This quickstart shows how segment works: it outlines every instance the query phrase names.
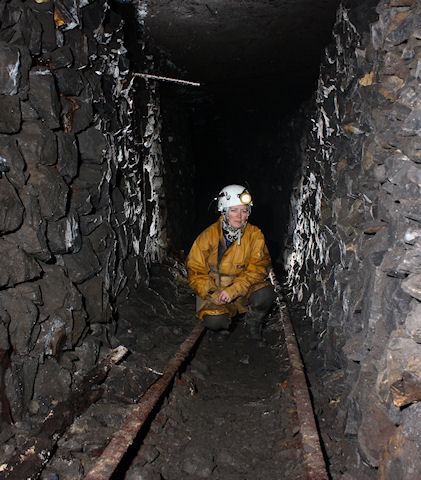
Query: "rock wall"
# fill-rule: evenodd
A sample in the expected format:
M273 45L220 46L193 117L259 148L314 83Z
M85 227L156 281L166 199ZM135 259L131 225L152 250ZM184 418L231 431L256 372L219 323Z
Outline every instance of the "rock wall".
M337 412L330 437L353 439L358 450L347 465L348 478L416 479L421 469L419 453L421 446L421 281L421 204L420 195L421 173L421 5L416 0L383 0L355 6L346 1L339 9L333 33L333 44L327 48L321 69L311 130L304 138L301 156L301 174L292 203L292 250L288 258L288 279L296 299L305 301L310 327L318 340L315 351L305 353L310 370L321 359L324 368L343 380L345 386L341 396L331 399ZM328 455L344 455L331 450Z
M125 296L131 286L147 281L147 267L151 260L161 260L166 237L160 213L164 199L159 193L162 179L159 102L153 85L131 75L124 40L122 17L105 1L53 0L1 2L0 13L0 218L0 394L2 419L10 423L22 419L27 412L46 414L52 404L66 397L74 380L95 363L112 336L116 321L115 308L118 299ZM134 105L134 99L141 90L144 104ZM139 4L137 14L141 20L145 12Z

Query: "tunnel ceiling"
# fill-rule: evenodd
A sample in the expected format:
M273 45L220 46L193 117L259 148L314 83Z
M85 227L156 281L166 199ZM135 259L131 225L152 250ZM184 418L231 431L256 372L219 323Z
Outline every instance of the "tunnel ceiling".
M149 0L148 5L148 15L146 24L157 47L168 55L172 62L182 69L186 78L204 83L214 89L240 88L254 83L277 83L279 88L288 89L312 88L318 72L322 48L329 42L338 0L210 0L206 1L182 0Z

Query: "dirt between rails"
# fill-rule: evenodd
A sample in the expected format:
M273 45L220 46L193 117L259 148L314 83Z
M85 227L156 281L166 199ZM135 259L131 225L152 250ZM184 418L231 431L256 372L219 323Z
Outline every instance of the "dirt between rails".
M163 401L160 409L147 429L142 430L137 442L141 449L124 459L111 480L193 480L202 478L233 480L298 480L305 479L305 468L301 454L299 432L294 401L289 384L289 366L281 328L276 316L268 317L264 333L266 344L262 346L247 338L243 319L236 319L229 336L207 331L203 336L191 361L176 378L171 392ZM113 367L104 385L104 396L76 419L68 430L59 440L53 456L40 476L41 480L81 480L95 463L136 402L157 379L167 363L197 323L194 313L194 296L187 285L183 270L180 266L156 265L152 272L150 288L131 292L126 302L119 306L119 322L109 348L104 341L104 356L111 347L121 344L129 348L130 355L119 364ZM15 434L15 447L19 448L19 439L28 437L33 419L29 418Z
M268 320L265 332L266 345L262 346L247 337L245 327L241 319L234 324L233 330L228 336L208 331L203 338L191 363L175 381L173 390L153 422L136 458L124 478L128 480L190 480L203 479L246 480L250 479L279 480L297 480L306 478L300 446L299 429L297 424L295 406L288 381L289 368L286 350L278 321L274 318Z

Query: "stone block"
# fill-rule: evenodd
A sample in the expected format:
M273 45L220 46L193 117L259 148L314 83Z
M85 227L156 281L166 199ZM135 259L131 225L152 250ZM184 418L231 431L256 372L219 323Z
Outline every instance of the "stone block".
M99 165L95 164L89 164L85 163L80 166L79 175L75 181L80 189L86 189L92 192L97 191L100 185L105 174L104 168Z
M89 127L93 120L92 93L90 89L86 87L79 96L74 97L72 101L76 102L78 108L73 112L73 119L71 123L71 129L72 133L78 133L84 130Z
M61 94L65 96L79 96L83 88L84 84L80 72L74 69L66 68L56 70L55 75L57 81L58 89Z
M15 287L19 294L29 300L33 303L38 306L43 305L42 297L40 288L38 282L29 282L27 283L20 284Z
M101 224L104 220L104 212L96 212L92 214L84 215L80 220L80 226L81 232L83 236L88 236L92 234Z
M411 303L410 308L405 324L406 332L416 343L421 344L421 303L414 299Z
M70 48L66 45L62 47L55 49L49 56L50 69L55 70L62 69L61 71L65 70L66 68L71 66L73 62L73 56ZM55 74L59 72L55 72Z
M52 401L57 402L63 401L67 398L70 391L71 383L71 375L68 370L61 368L59 364L55 358L51 357L46 359L44 363L39 365L39 368L36 377L34 387L34 398L40 401L41 400L50 405Z
M22 13L21 9L16 6L10 5L9 4L9 8L5 9L2 13L2 23L1 25L2 29L9 29L12 27L16 26L16 25L22 18Z
M30 89L29 94L29 100L45 123L50 129L56 129L60 127L60 112L61 108L55 85L54 77L49 69L42 67L34 67L29 74L29 85Z
M79 151L81 156L82 161L86 161L94 163L99 164L103 163L104 159L104 154L107 148L108 144L107 140L103 133L94 127L91 127L86 130L80 133L78 136Z
M415 378L421 378L421 366L419 360L421 353L421 345L413 341L412 339L405 336L404 328L401 326L391 335L383 354L384 361L384 365L378 376L377 383L377 390L382 397L387 398L395 390L392 386L401 381L405 375Z
M21 112L23 121L40 119L39 118L39 116L37 112L31 104L28 99L27 99L20 101Z
M413 273L421 273L421 243L419 239L413 248L409 247L404 256L403 261L403 266L408 272Z
M420 448L419 444L406 438L400 426L391 438L387 445L379 468L378 479L381 480L403 479L408 480L418 480L421 469L421 457L417 454Z
M20 55L19 50L16 46L6 44L8 43L0 40L0 95L15 95L18 91L20 80L20 73L19 69L20 65Z
M87 315L85 310L78 310L76 311L72 311L73 321L72 338L71 340L74 347L79 344L82 339L87 332Z
M29 89L29 72L33 64L33 59L29 50L25 45L19 45L20 59L20 68L19 66L20 73L19 92L19 96L26 99L28 95Z
M43 305L40 309L41 314L45 320L52 312L58 311L63 308L76 311L83 311L83 301L82 296L66 274L63 268L57 265L53 265L43 264L43 268L44 274L40 285L43 301Z
M33 331L38 319L38 309L31 300L26 297L17 289L12 288L4 291L0 292L0 302L1 308L7 312L10 317L10 322L8 327L9 335L9 340L15 353L19 355L27 355L33 348L34 344Z
M38 278L41 272L41 269L38 263L31 257L25 253L23 249L3 237L0 241L0 287L12 287L20 283L32 280Z
M421 200L418 196L411 199L405 199L401 198L399 201L400 208L398 210L400 214L409 219L421 223Z
M370 396L369 400L362 410L362 421L358 431L358 435L359 447L369 464L375 467L379 466L382 458L385 447L396 430L396 426L388 417L374 396Z
M88 31L93 31L97 29L102 23L104 19L105 14L105 10L98 8L97 4L86 5L82 10L82 23L84 28Z
M101 270L100 264L88 238L84 238L83 241L82 246L79 252L72 254L66 254L62 256L70 279L77 284L81 283L92 277Z
M79 251L81 246L82 240L79 229L79 222L78 217L74 214L70 214L66 217L55 221L48 222L47 233L48 244L50 251L54 254L62 254L71 252L75 253Z
M6 177L0 180L0 234L11 232L18 229L22 225L24 209L21 201L15 189Z
M404 259L406 252L406 248L402 246L401 247L397 247L390 250L384 255L383 260L381 264L381 270L387 274L393 277L400 278L404 278L408 275L408 270L404 263Z
M79 168L79 172L78 176L73 183L74 189L80 191L85 190L89 192L90 196L90 202L94 207L98 208L99 198L101 194L100 188L103 183L104 178L106 173L104 167L100 165L89 163L82 163Z
M57 142L56 135L47 128L45 126L40 120L31 120L23 122L21 132L16 136L19 148L26 163L29 165L40 163L46 165L54 165L57 161Z
M419 187L421 186L421 167L420 167L416 165L411 165L407 170L407 171L406 175L408 180L413 183Z
M54 4L58 9L65 23L60 27L60 31L65 31L72 30L80 26L79 12L77 8L75 10L73 2L69 2L68 0L55 0Z
M42 217L51 220L56 220L64 216L66 212L68 189L61 176L55 168L43 165L39 165L35 167L30 168L30 176L29 181L38 193L38 198Z
M85 304L85 308L88 315L88 321L91 323L101 323L104 319L104 307L103 298L104 294L103 289L103 278L99 276L94 276L94 277L78 285L78 289L82 294L84 298Z
M420 137L416 136L403 137L400 142L399 146L404 153L409 157L412 162L421 163L421 141Z
M79 162L77 145L75 136L69 133L61 132L57 132L58 156L57 170L61 174L68 185L77 176L78 170L78 162Z
M49 318L42 322L40 335L39 336L39 342L42 346L43 353L48 356L52 356L58 358L63 350L68 350L72 349L72 338L73 318L71 310L67 308L62 308L51 313Z
M385 280L381 294L381 319L388 332L391 333L395 330L398 325L402 325L408 313L410 297L402 291L400 284L400 280L387 276Z
M29 405L33 392L35 376L38 368L38 359L26 355L20 356L12 353L10 366L6 372L5 379L5 392L11 411L13 417L15 421L23 418Z
M79 190L76 185L71 191L70 206L70 212L78 213L81 217L87 215L92 211L93 207L90 199L90 195L88 190L82 189L84 190Z
M40 23L37 19L33 12L28 9L25 12L26 21L23 27L23 35L26 40L26 44L30 51L31 55L38 55L41 53L42 43L41 39L42 37L42 27Z
M409 275L406 279L402 281L402 290L418 300L421 301L421 273L416 273L418 274L413 274Z
M23 249L27 254L32 255L37 259L45 262L51 258L51 254L48 248L45 235L45 223L42 218L38 201L37 193L31 185L26 185L21 191L21 200L24 206L25 212L23 226L16 232L8 235L8 238Z
M421 377L417 377L408 372L403 372L402 378L391 385L391 391L393 398L393 404L400 408L405 407L421 400Z
M15 133L19 131L21 123L21 118L20 101L18 96L0 95L0 133Z
M42 53L48 53L53 51L57 47L56 32L56 28L54 20L54 5L50 2L44 2L42 3L38 3L30 4L29 6L32 10L34 15L41 25L42 27L42 34L41 41Z
M85 372L94 367L98 359L101 341L99 339L92 336L88 336L81 345L75 348L75 354L79 357L79 361L75 362L76 367L79 373Z
M65 42L70 48L72 52L74 59L74 68L79 69L87 66L89 61L88 46L88 41L86 35L82 31L78 29L73 29L75 30L66 31L64 35L65 37Z
M100 257L104 254L108 253L114 243L115 238L115 234L113 230L109 224L105 222L101 222L99 225L89 236L92 246L96 254Z
M366 357L369 352L367 345L365 345L366 336L366 332L358 332L348 337L348 338L344 345L343 350L344 354L351 360L356 362L360 362Z
M421 448L421 432L418 427L421 423L421 403L417 403L412 405L402 411L402 418L401 429L404 436L408 439L417 443Z

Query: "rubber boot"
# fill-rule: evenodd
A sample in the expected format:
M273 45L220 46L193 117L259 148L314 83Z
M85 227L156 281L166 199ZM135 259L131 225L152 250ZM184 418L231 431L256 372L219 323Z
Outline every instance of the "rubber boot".
M225 332L229 333L228 329L230 324L230 320L228 314L221 314L217 315L203 315L203 325L212 331Z
M264 343L262 335L262 328L264 319L272 304L275 297L272 286L268 286L253 292L250 296L248 310L245 317L245 322L248 327L248 337L262 344Z

